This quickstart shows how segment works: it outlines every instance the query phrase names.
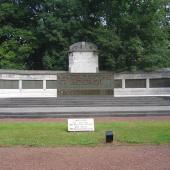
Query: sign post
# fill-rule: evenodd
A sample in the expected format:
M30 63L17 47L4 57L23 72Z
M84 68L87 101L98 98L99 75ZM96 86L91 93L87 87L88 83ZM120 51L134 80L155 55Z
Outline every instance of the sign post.
M85 119L81 118L83 119L68 119L68 131L71 132L79 132L92 131L96 130L94 128L94 119L92 118Z

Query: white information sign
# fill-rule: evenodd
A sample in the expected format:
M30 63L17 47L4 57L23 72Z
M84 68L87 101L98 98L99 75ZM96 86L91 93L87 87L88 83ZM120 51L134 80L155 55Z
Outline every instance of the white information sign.
M72 132L73 130L73 132L76 131L94 131L94 119L92 118L84 119L80 118L82 119L68 119L68 131Z

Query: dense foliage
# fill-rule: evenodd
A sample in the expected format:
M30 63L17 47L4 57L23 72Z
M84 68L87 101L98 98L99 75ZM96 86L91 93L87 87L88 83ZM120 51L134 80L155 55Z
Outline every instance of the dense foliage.
M99 50L100 69L103 70L117 70L115 71L138 69L152 69L164 67L170 67L170 4L169 0L84 0L0 0L0 68L17 69L39 69L62 70L67 70L68 64L68 50L70 45L76 42L83 41L89 41L94 43L98 46Z

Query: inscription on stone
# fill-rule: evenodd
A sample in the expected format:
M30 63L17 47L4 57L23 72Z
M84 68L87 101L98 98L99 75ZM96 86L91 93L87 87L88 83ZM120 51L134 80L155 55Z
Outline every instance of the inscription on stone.
M79 74L77 73L63 73L58 75L58 83L57 85L59 89L112 89L113 87L113 74L96 73L92 74L84 73Z
M68 119L68 131L71 132L86 131L94 131L94 119L90 118L86 119Z

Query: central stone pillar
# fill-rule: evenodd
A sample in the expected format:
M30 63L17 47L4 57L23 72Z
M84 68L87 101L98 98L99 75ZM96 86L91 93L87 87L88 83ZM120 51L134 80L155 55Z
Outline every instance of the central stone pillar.
M96 45L92 44L94 43L86 42L79 42L70 46L69 51L69 72L72 73L97 73L99 71L98 60L98 51Z

